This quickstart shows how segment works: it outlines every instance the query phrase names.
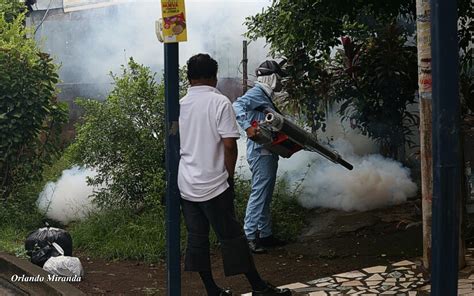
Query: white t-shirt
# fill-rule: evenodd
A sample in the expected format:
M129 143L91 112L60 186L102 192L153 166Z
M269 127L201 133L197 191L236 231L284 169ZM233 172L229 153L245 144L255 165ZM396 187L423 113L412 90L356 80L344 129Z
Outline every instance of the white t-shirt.
M189 88L187 95L180 100L179 128L180 132L180 159L178 171L178 185L183 199L200 202L210 200L225 191L229 186L227 182L228 174L225 167L223 138L239 138L240 134L237 126L235 114L230 100L219 92L216 88L208 86L195 86Z

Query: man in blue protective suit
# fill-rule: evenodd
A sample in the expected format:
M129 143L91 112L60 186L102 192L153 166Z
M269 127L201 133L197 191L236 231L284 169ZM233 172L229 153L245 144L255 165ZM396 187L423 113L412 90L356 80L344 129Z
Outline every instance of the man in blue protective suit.
M252 175L252 187L247 206L244 226L244 230L248 240L249 246L253 253L265 253L267 248L278 246L284 243L275 237L272 232L272 228L270 206L274 189L278 164L278 155L271 153L261 145L251 140L259 134L259 129L252 126L252 122L265 120L265 109L271 109L280 113L278 109L274 104L272 100L276 92L281 91L281 78L285 75L280 66L276 61L271 60L263 62L256 70L257 81L254 87L249 90L242 96L237 99L233 104L237 120L242 129L246 131L247 137L247 160L249 164Z

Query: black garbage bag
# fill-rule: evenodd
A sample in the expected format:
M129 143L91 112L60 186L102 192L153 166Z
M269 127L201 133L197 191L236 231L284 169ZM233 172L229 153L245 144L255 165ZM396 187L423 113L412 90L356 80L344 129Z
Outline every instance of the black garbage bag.
M61 255L52 245L52 243L57 243L63 250L65 256L72 256L72 239L69 233L62 229L50 227L49 226L41 228L30 233L27 237L25 243L25 249L27 254L30 258L32 263L42 267L49 258Z

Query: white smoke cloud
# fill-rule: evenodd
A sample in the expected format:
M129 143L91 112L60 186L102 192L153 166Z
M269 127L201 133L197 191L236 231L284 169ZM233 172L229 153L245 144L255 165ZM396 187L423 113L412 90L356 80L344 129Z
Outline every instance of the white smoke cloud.
M100 9L86 10L69 14L51 14L39 29L36 38L42 40L43 50L50 53L60 65L60 79L66 83L110 83L109 72L118 73L120 65L127 63L129 57L134 57L136 61L151 67L157 73L162 73L164 60L163 44L158 41L155 32L155 21L161 17L160 1L127 1L129 2ZM270 4L269 0L255 1L196 1L187 1L186 6L188 41L179 44L180 64L184 65L188 58L197 53L203 52L211 54L219 63L219 77L241 77L242 43L247 28L243 25L245 17L254 15ZM261 61L267 58L268 50L263 39L250 43L248 48L249 70L250 75ZM35 19L33 26L37 26L41 18Z
M95 177L95 171L78 167L74 167L63 172L61 178L56 182L48 182L39 196L37 203L38 208L45 213L48 218L67 224L72 221L82 220L87 217L90 213L96 210L90 197L92 195L94 188L86 184L86 177Z
M354 153L352 145L345 140L339 139L333 143L334 148L349 162L355 167L352 171L346 169L310 152L302 152L294 156L293 162L307 165L296 168L287 168L285 176L291 181L296 182L303 178L299 200L304 207L310 208L321 207L339 209L347 211L364 211L402 203L417 193L417 187L410 177L410 171L399 162L374 154L359 156Z
M280 158L278 172L278 176L287 180L291 191L298 189L298 198L302 206L309 208L321 207L338 209L346 211L363 211L403 203L410 197L415 196L417 192L417 185L411 180L410 171L397 161L383 157L377 154L377 146L372 140L343 124L338 116L330 114L327 122L328 126L326 133L317 133L323 143L329 138L333 148L346 160L355 166L352 171L331 162L315 152L303 151L298 152L288 159ZM237 172L241 177L249 179L251 175L246 159L246 139L244 135L238 142L239 146L239 160L237 164Z

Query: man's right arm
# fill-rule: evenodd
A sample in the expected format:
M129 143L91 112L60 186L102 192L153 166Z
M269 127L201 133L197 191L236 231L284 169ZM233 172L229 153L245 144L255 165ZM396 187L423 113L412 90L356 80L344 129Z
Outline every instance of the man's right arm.
M247 115L248 111L252 111L261 106L265 105L267 102L265 97L256 89L250 89L247 93L240 97L233 103L233 107L235 112L237 121L241 128L246 131L248 139L251 139L258 135L258 128L253 127Z
M229 179L233 180L238 154L238 150L237 145L236 138L223 138L224 148L224 160L226 169L229 175Z

